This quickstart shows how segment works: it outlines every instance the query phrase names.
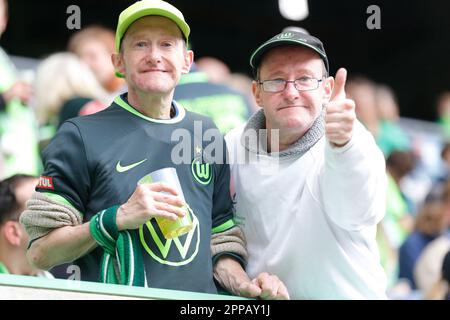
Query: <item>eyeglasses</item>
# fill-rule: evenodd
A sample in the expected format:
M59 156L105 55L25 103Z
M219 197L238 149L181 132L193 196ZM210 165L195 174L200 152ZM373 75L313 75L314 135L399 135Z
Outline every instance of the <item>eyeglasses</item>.
M257 81L257 83L261 85L264 91L273 93L280 92L284 91L288 83L294 83L295 88L299 91L305 91L314 90L319 87L319 83L323 81L323 79L319 79L307 77L302 77L295 80L291 80L277 79L271 80Z

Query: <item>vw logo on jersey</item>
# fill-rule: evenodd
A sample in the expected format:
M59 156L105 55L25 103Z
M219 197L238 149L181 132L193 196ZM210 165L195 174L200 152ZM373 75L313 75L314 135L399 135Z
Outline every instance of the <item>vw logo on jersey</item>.
M139 230L140 241L147 253L155 260L159 263L172 266L180 266L188 264L197 256L200 242L200 228L198 219L192 211L191 212L193 223L193 228L186 234L181 236L166 240L154 218L152 219L140 227Z
M200 157L198 157L193 159L191 166L191 170L194 177L197 182L203 185L207 185L211 182L213 174L211 165L208 163L202 163Z

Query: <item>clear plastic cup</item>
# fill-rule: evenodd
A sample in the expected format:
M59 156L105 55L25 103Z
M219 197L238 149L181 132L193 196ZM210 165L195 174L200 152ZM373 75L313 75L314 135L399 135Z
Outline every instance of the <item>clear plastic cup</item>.
M189 232L193 227L191 212L191 210L188 205L181 207L185 212L185 215L174 220L158 217L154 217L163 235L167 239L171 239L180 236ZM138 184L161 182L165 182L174 188L178 192L178 196L186 203L184 196L175 168L169 167L157 170L147 175L139 180Z

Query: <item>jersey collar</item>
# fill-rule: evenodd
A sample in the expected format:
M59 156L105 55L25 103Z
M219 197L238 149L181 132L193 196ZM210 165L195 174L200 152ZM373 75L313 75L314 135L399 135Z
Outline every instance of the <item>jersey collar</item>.
M151 118L144 115L127 103L126 99L121 96L117 96L114 100L115 103L129 112L145 120L156 123L167 124L172 124L180 122L184 119L186 113L184 108L180 104L173 100L172 105L175 110L175 115L173 118L165 120Z

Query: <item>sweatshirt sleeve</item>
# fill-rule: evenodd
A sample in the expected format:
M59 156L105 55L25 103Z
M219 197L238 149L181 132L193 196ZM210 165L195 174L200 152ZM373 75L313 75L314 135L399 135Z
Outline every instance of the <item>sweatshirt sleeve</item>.
M342 148L332 147L327 141L325 149L325 158L324 165L320 174L320 181L322 196L325 212L334 223L347 230L359 230L367 226L376 224L384 217L387 180L384 156L376 144L372 135L364 127L358 120L355 124L353 138Z

